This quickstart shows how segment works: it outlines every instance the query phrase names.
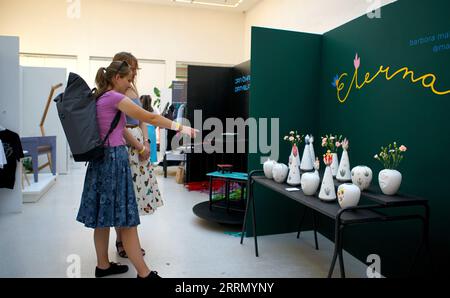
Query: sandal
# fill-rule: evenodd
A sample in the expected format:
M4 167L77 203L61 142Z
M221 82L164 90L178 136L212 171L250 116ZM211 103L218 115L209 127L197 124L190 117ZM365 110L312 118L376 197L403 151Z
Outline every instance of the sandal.
M124 258L128 258L128 257L125 250L124 251L123 242L119 241L121 242L116 242L116 248L118 253L120 257ZM142 254L144 257L146 253L144 249L141 248Z

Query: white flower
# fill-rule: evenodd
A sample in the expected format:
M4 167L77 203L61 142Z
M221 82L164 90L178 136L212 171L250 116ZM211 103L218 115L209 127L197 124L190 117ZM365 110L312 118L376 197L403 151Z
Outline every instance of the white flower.
M380 158L379 157L377 154L373 157L376 159Z
M288 140L288 136L286 136L285 135L284 140Z
M289 137L289 141L292 141L290 142L294 141L294 137L290 136L292 137Z
M392 149L388 151L391 153L394 153L396 151Z
M331 135L330 140L334 140L335 138L336 137L332 136Z
M300 135L295 136L298 138L296 139L300 139Z

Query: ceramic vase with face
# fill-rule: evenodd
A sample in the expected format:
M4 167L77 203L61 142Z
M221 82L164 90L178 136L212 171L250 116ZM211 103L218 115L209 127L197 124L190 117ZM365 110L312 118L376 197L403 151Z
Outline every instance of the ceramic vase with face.
M269 179L272 179L273 177L273 167L278 163L272 160L269 159L264 163L263 168L265 176Z
M309 139L310 139L308 135L305 138L305 147L303 153L301 162L300 169L304 171L308 171L313 170L313 160L311 159L311 155Z
M330 165L329 167L328 165L325 170L325 171L322 182L320 191L319 196L320 199L326 201L332 201L336 199L336 195L333 178Z
M338 172L339 164L338 156L337 153L332 153L332 156L333 158L331 166L330 166L333 178L334 176L335 178Z
M370 186L372 179L373 174L372 171L369 167L365 166L355 166L351 171L351 177L353 184L357 185L360 189L362 191L366 189Z
M299 157L299 155L297 146L294 143L292 154L293 154L289 168L289 173L287 181L288 184L294 186L300 185L301 181L300 170L299 165L300 167L298 155Z
M317 161L316 159L315 166L315 172L313 173L304 173L301 177L301 187L305 195L310 196L315 194L320 184L320 177L318 172L320 164L318 159Z
M355 185L350 183L346 183L339 186L338 189L337 194L339 205L343 208L351 207L359 205L358 204L360 199L361 191L359 187Z
M336 177L337 180L343 182L351 181L351 175L349 159L348 152L345 148L343 151L341 159L339 163L339 165Z
M275 182L279 183L283 183L285 182L289 172L289 168L284 164L280 163L277 163L273 168L273 178Z
M401 184L402 178L402 176L400 172L396 170L389 169L385 169L381 171L380 172L378 178L380 187L383 193L387 195L395 195L397 192Z

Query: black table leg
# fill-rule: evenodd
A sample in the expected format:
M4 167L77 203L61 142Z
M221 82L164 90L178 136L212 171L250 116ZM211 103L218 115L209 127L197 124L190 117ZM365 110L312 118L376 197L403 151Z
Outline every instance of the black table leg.
M252 203L252 207L253 215L252 213L253 223L254 240L255 244L255 252L257 258L259 256L257 240L256 220L256 213L255 200L253 196L253 191L251 191L250 195ZM249 186L253 189L253 185Z
M250 183L251 182L247 181L247 195L246 193L247 198L246 207L244 215L243 225L241 235L241 239L240 243L243 244L244 234L245 234L246 226L247 217L249 210L249 206L250 200L249 196L250 188Z
M212 200L213 184L213 179L211 175L209 178L209 210L212 211Z
M163 163L164 178L167 178L167 158L166 154L164 154Z
M335 226L335 244L334 253L331 264L329 269L328 278L331 278L333 273L339 250L340 230L339 231L340 224L339 219L336 219Z
M313 222L314 230L315 246L316 250L319 250L317 234L317 215L315 211L313 209Z
M424 240L425 244L426 252L429 256L429 259L432 277L434 275L434 271L433 260L431 252L430 243L430 230L429 226L430 216L430 209L428 203L427 203L423 206L425 206L425 212L426 210L425 217L425 224L424 235L425 239Z
M227 206L227 213L229 213L230 203L230 182L227 178L225 181L225 198Z
M307 208L305 207L300 221L298 230L297 239L300 237L301 230L303 222L307 212Z
M342 224L339 229L340 236L338 252L339 256L339 262L340 266L341 278L345 278L345 271L343 257L343 237L344 227Z
M425 251L427 255L428 253L429 258L430 266L432 272L430 273L434 274L434 270L431 253L429 242L429 220L430 216L429 214L430 212L428 204L424 204L425 212L425 218L421 218L422 222L423 229L422 233L422 237L421 241L414 258L409 273L411 276L412 274L423 247L425 246Z

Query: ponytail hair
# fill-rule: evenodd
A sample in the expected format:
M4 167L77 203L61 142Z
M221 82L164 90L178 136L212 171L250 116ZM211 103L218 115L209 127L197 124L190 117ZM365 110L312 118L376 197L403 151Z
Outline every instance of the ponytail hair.
M96 99L106 92L114 87L113 80L114 76L118 74L122 78L130 74L131 70L130 67L126 61L113 61L107 68L103 67L99 68L96 75L95 81L96 85L95 95Z

